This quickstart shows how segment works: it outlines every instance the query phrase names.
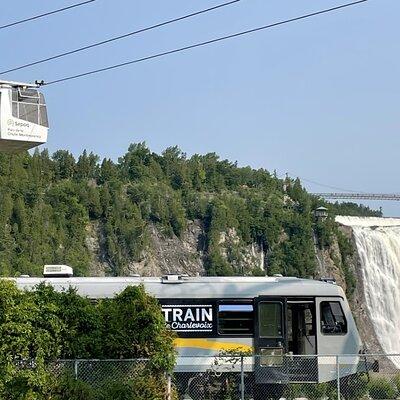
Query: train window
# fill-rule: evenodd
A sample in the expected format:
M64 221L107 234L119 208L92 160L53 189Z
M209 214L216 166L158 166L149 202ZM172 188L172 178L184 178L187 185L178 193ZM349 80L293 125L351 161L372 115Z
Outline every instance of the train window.
M260 337L271 337L275 338L278 337L282 337L283 333L282 310L282 304L277 302L276 303L270 302L261 302L259 305L259 329Z
M254 330L253 315L253 304L225 303L223 304L219 304L218 309L218 333L222 335L252 335Z
M320 306L321 314L321 330L323 334L338 335L347 333L347 322L342 309L340 302L336 301L332 301L328 302L321 302Z

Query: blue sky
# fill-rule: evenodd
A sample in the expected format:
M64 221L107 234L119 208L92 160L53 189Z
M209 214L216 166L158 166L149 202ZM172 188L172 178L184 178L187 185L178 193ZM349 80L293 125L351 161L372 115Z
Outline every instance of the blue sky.
M48 146L51 152L62 147L77 155L85 148L102 156L116 159L124 153L131 142L146 141L154 152L176 144L187 154L213 152L240 164L266 168L338 187L369 192L399 192L400 105L400 26L398 22L400 2L395 0L371 0L362 5L199 49L45 88L51 125ZM264 0L243 0L235 5L109 45L28 69L1 76L5 79L27 81L38 79L51 80L231 33L341 4L346 1ZM90 4L67 12L0 31L1 69L15 66L214 5L224 1L164 0L131 1L127 0L98 0ZM29 0L2 3L0 25L77 2L61 0L36 2ZM400 203L368 203L374 206L382 205L387 215L400 215ZM323 187L305 182L307 188L314 191L326 191Z

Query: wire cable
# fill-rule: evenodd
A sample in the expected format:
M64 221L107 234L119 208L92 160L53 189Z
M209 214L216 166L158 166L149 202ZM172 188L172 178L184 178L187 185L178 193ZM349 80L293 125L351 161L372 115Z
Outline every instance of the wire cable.
M309 179L303 178L305 177L298 176L289 172L288 171L288 175L293 177L295 176L298 178L302 181L310 183L318 186L340 191L344 192L353 193L364 193L366 192L347 189L342 188L333 186L318 182Z
M186 51L195 48L200 47L245 35L282 25L334 11L369 1L367 0L360 0L311 13L285 20L248 30L205 41L163 52L114 65L62 78L56 79L52 81L46 82L42 85L51 85L79 78L123 67L129 65L138 63L165 56L180 52Z
M21 20L10 23L0 26L0 30L8 28L17 25L41 18L58 13L68 10L94 2L95 0L89 0L78 3L48 12L34 16Z
M60 58L80 52L109 43L116 41L135 35L158 28L167 25L186 19L224 7L240 2L242 0L234 0L221 4L186 15L169 20L137 30L121 35L88 45L81 47L52 56L33 62L29 63L3 71L0 71L0 74L5 74L43 63Z

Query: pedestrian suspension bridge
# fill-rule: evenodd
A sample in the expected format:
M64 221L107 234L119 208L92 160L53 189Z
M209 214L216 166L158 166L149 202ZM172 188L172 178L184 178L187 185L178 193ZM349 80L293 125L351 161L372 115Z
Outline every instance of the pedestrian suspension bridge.
M313 195L323 198L328 199L338 199L361 200L375 200L396 201L400 201L400 194L387 194L365 193L313 193Z

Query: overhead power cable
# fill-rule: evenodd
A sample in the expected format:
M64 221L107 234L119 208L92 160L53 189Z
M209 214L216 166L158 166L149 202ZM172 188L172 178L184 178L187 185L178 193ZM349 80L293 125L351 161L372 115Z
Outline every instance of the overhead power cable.
M52 56L33 62L28 63L23 65L6 70L0 72L0 74L3 74L19 70L36 65L60 58L80 52L96 47L116 41L154 29L167 25L202 14L216 10L220 8L228 6L241 1L242 0L234 0L221 4L186 15L169 20L137 30L101 41L97 42Z
M58 13L62 12L81 6L82 6L93 2L97 0L89 0L78 3L58 9L41 14L34 16L21 20L10 23L0 26L0 30L5 29L10 27L28 22L34 20L38 19Z
M340 191L344 192L353 193L365 193L365 192L342 188L329 185L312 180L304 178L305 177L298 176L295 174L287 173L291 176L294 177L294 176L298 177L301 181L307 182L318 186Z
M262 26L260 27L228 35L198 43L159 53L129 61L114 65L66 77L43 83L43 85L50 85L67 81L98 73L123 67L129 65L138 63L165 56L189 50L195 48L204 46L245 35L282 25L334 11L369 1L367 0L360 0L357 1L330 8L307 14L297 17Z

